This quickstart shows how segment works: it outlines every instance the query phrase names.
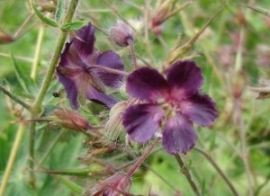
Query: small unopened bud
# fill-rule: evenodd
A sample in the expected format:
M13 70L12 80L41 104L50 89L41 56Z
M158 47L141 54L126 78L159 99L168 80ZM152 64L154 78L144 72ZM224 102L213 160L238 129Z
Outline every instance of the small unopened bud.
M91 128L91 126L87 120L88 119L86 119L77 113L72 110L68 109L63 109L65 110L60 109L56 109L53 113L58 119L57 121L56 119L56 124L58 124L68 129L71 129L77 131L86 130L90 128Z
M87 189L83 196L97 196L102 195L111 196L126 195L129 190L131 185L131 181L130 177L126 174L122 173L117 173L112 176L108 178L103 181L101 181L96 185L92 188L88 190Z
M111 109L109 116L109 120L107 122L105 126L105 134L107 139L112 142L123 143L125 143L127 134L124 127L122 123L122 116L123 112L127 107L127 103L125 102L118 102L118 103L114 105Z
M110 28L109 33L110 36L115 43L120 46L127 46L129 45L129 41L133 41L133 33L132 29L123 22L121 21L117 21L117 23L113 26Z
M161 3L162 2L158 2L154 11L153 10L153 15L151 20L152 24L152 26L158 26L162 24L168 15L169 14L172 2L171 0L166 0Z
M0 29L0 44L8 44L14 41L14 40L13 36L10 35Z
M163 31L162 26L165 21L171 17L175 15L180 11L184 9L188 6L190 5L191 1L188 1L182 5L183 6L176 8L178 7L173 6L173 1L171 0L165 0L161 1L157 1L157 2L151 16L151 20L149 25L149 29L157 36L159 36L162 32Z

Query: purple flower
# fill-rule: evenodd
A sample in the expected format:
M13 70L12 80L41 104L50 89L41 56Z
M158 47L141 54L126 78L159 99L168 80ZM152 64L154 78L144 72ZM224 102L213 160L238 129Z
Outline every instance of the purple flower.
M126 89L129 95L140 100L141 103L131 106L123 113L123 123L131 139L143 143L149 140L154 134L162 136L162 142L163 146L167 152L172 154L179 153L185 153L191 149L195 144L197 136L193 128L192 121L202 126L210 126L218 115L215 104L209 96L202 94L198 92L203 83L203 79L200 68L192 61L176 61L166 73L166 79L157 71L151 68L145 67L136 70L128 76L127 80Z
M61 55L60 63L57 68L57 73L59 80L63 85L67 93L67 96L70 101L72 106L77 110L79 106L79 101L82 102L87 98L88 99L105 105L111 108L116 103L115 99L105 94L105 86L113 88L117 88L121 85L124 77L116 74L103 71L102 67L112 69L123 70L124 68L121 58L115 53L111 51L108 51L101 53L94 47L95 37L94 35L95 29L91 24L89 24L76 31L70 42L66 44L64 51Z

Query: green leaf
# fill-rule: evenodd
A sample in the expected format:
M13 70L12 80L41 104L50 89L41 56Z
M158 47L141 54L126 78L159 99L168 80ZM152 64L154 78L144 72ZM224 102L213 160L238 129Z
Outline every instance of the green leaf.
M64 15L65 9L65 0L58 0L57 2L57 6L55 16L56 21L59 22L61 21Z
M81 195L83 192L83 188L80 186L67 179L63 177L58 175L54 175L55 178L59 180L62 184L66 185L69 189L73 191L74 193L79 194Z
M57 27L58 27L58 24L54 21L46 17L38 10L34 4L34 0L32 0L31 3L31 4L36 15L41 21L50 26Z
M65 24L61 26L61 29L65 31L74 31L79 29L88 23L85 21L76 21L74 22L70 22L72 23Z
M28 93L30 92L29 87L33 86L34 84L33 80L25 74L21 68L18 64L13 55L11 53L11 57L14 65L15 71L16 76L20 85L25 92Z

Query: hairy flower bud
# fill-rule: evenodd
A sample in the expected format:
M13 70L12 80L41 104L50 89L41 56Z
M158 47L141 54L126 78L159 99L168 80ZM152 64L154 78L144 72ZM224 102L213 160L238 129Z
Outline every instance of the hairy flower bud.
M107 139L112 142L118 142L122 143L125 142L126 136L126 132L124 127L122 124L122 118L123 112L127 107L127 103L125 102L118 102L118 103L114 105L111 109L109 116L109 120L107 122L105 126L106 136Z
M120 193L125 193L130 190L129 189L131 185L131 181L130 177L126 174L122 173L117 173L112 176L108 178L103 181L101 181L92 188L88 190L87 189L83 196L98 196L102 195L111 196L117 196L122 194Z
M58 124L68 129L76 130L77 131L86 130L92 127L91 126L88 122L89 121L77 113L72 110L68 109L63 109L65 110L60 109L56 109L53 113L59 119L55 122Z
M109 33L110 36L115 43L120 46L127 46L130 44L128 43L130 40L133 41L133 33L132 29L123 22L119 20L115 25L110 28Z

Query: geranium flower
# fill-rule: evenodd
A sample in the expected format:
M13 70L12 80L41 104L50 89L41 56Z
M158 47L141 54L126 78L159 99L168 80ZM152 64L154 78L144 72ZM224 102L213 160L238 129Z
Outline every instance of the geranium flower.
M215 104L209 96L200 93L199 90L203 83L203 79L200 68L192 61L176 61L166 73L166 79L156 70L148 67L144 67L136 70L128 76L127 80L126 89L129 95L140 100L140 103L129 107L123 114L123 123L131 139L135 141L143 143L147 141L155 134L162 137L162 143L164 148L167 152L172 154L179 153L186 153L196 144L197 136L193 127L192 122L194 122L202 126L210 126L217 116L217 112Z
M85 98L105 105L111 108L116 103L115 99L105 94L105 86L113 88L118 88L121 84L123 80L123 76L105 71L100 68L104 67L119 70L123 70L124 68L121 58L115 53L111 51L108 51L101 53L94 47L95 39L94 33L95 29L90 23L75 32L75 35L71 37L71 41L66 44L64 51L61 55L60 63L57 68L57 73L59 80L63 85L73 108L78 109L79 105L79 102L84 102Z

